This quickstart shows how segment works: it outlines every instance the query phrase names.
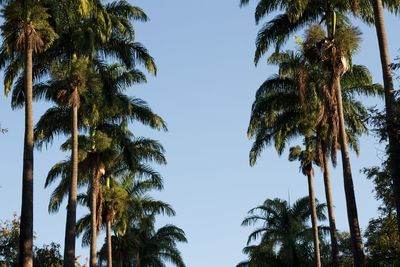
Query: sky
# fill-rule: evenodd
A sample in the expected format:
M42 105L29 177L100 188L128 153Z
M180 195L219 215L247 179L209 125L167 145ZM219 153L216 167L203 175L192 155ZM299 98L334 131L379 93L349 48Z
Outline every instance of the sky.
M232 267L247 257L241 253L252 227L241 227L241 223L248 210L260 204L267 198L280 198L292 201L307 195L307 180L299 171L299 162L289 162L287 152L279 157L273 147L266 148L255 167L249 167L248 154L251 144L246 135L251 106L257 89L265 79L276 72L276 68L267 65L264 57L257 68L253 65L254 43L259 26L255 26L254 17L255 0L248 7L239 8L239 0L207 0L199 1L171 0L167 1L147 0L137 0L132 3L144 9L151 19L146 23L136 23L137 40L146 46L155 59L158 66L157 77L148 77L148 83L130 88L127 92L148 102L152 109L166 120L169 129L167 133L150 130L135 122L130 126L136 136L147 136L158 140L166 147L167 166L156 167L164 176L165 190L152 195L171 204L178 214L174 217L158 217L158 227L172 223L184 230L189 242L178 246L188 267ZM0 125L9 132L0 136L0 170L0 220L11 219L14 212L19 213L20 209L23 137L23 110L11 111L9 98L0 96ZM69 156L59 151L59 146L66 138L61 136L51 146L35 153L34 230L36 234L36 245L53 242L63 244L65 227L65 202L58 214L47 214L47 204L53 188L44 189L45 176L52 165ZM350 154L361 228L365 230L369 219L377 215L378 202L374 199L373 184L359 171L365 167L379 165L384 155L383 148L372 134L361 138L361 156ZM355 25L360 25L363 33L363 40L359 53L353 58L353 63L366 65L371 71L375 82L382 82L381 70L375 30L355 21ZM348 231L340 156L338 166L332 173L332 184L338 230ZM395 17L386 15L386 22L392 60L399 54L398 47L400 35L395 31L398 21ZM321 201L325 201L321 172L316 171L316 196ZM46 103L34 103L35 122L50 105ZM77 255L88 256L88 248L82 248L77 240ZM363 100L368 105L382 106L382 99ZM87 208L80 208L78 217L88 212ZM293 37L287 47L293 49ZM292 145L301 144L300 140L293 140ZM99 248L104 239L103 234L99 239Z

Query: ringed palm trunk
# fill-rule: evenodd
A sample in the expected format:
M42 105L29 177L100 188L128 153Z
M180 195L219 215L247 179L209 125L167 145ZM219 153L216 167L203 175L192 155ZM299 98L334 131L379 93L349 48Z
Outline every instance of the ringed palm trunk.
M32 250L33 246L33 165L34 161L33 154L33 142L34 138L33 129L32 89L32 56L33 52L31 34L31 30L28 29L24 32L26 41L25 48L25 115L24 151L23 155L22 196L20 234L19 243L19 266L26 267L33 267L33 254Z
M307 170L308 186L311 211L311 217L313 233L314 249L314 262L316 267L321 267L320 250L319 242L318 227L317 219L316 204L315 200L314 179L314 174L313 169L311 163Z
M96 267L97 263L97 225L97 198L99 187L99 179L98 181L99 173L97 167L93 168L93 173L91 185L91 198L90 196L91 202L90 206L91 212L91 234L90 239L91 237L90 248L90 267Z
M111 221L109 220L107 220L107 228L106 232L107 244L107 267L112 267L112 248L111 231Z
M111 229L111 214L110 214L112 211L110 207L109 206L109 201L107 204L108 206L106 212L107 210L106 222L107 226L106 233L107 251L107 267L112 267L112 248ZM108 176L106 179L106 185L107 189L110 189L110 179Z
M384 84L387 130L389 142L389 149L390 165L393 189L396 206L398 232L400 236L400 166L399 162L400 158L400 144L398 136L397 137L396 132L398 121L398 116L395 111L395 98L394 93L393 80L390 65L390 59L384 23L384 18L382 4L382 0L373 0L373 7L375 20L375 24L379 46L382 70Z
M325 144L322 144L323 170L324 185L327 205L328 207L328 214L330 230L331 242L331 247L332 267L339 267L339 253L337 239L337 233L334 213L333 200L330 178L329 165L327 153Z
M343 171L344 185L345 194L348 219L352 242L353 247L353 251L354 267L365 267L365 258L364 256L362 239L360 231L357 208L352 176L349 153L348 150L347 136L345 131L344 116L341 91L340 76L335 74L334 81L334 85L336 93L337 103L338 108L339 132L339 141L341 149L342 167Z
M72 126L72 156L72 172L69 190L68 205L67 209L66 228L65 238L64 253L64 267L75 267L75 249L76 227L76 217L77 195L77 188L78 166L78 107L77 103L74 103L71 108ZM76 98L78 93L76 87L72 92L73 97Z

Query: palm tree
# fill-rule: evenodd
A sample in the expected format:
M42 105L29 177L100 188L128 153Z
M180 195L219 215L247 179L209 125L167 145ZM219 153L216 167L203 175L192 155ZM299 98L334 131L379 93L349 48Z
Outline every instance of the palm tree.
M84 86L85 77L73 75L83 73L80 69L89 70L96 61L92 57L97 56L103 60L111 59L113 61L117 60L129 68L142 64L151 74L156 74L156 68L153 59L142 45L134 41L134 30L131 22L136 19L146 21L147 17L141 9L134 7L125 1L113 2L103 5L98 1L65 1L61 2L51 1L48 5L53 16L53 23L61 38L41 57L41 61L36 63L37 77L48 74L48 66L57 63L66 67L69 71L64 74L64 81L60 93L51 96L47 95L46 98L58 98L57 103L63 102L65 108L59 111L65 112L68 106L70 110L71 127L62 126L62 129L67 130L74 138L74 147L72 151L72 170L69 200L67 212L67 217L64 259L66 266L73 266L75 255L75 233L78 159L77 154L78 119L79 93ZM24 99L24 95L17 92L13 95L16 100ZM15 67L10 73L7 78L8 81L15 76ZM38 99L46 95L37 94ZM13 105L18 106L18 100ZM15 85L20 84L19 79Z
M118 234L122 235L126 232L129 224L134 219L138 219L145 214L151 213L158 214L166 214L170 216L175 214L172 208L164 202L155 200L146 194L147 192L154 189L159 190L162 188L162 184L161 177L151 177L143 180L140 176L141 171L136 172L137 176L134 177L129 171L122 176L108 179L109 183L109 187L103 186L101 190L102 196L102 202L99 206L105 205L105 209L101 209L103 213L101 225L106 228L106 241L104 245L106 249L106 253L103 252L102 257L107 259L107 266L112 266L113 259L112 254L112 227ZM91 226L89 222L89 214L80 219L78 224L78 228L83 235L83 242L86 246L90 237Z
M124 126L123 120L138 120L145 124L157 129L162 129L166 130L165 122L157 115L152 112L144 101L128 97L121 93L127 87L136 83L146 81L144 74L137 70L128 70L121 65L115 64L108 66L98 61L95 73L89 69L86 75L87 83L91 84L90 91L86 88L79 89L81 112L80 127L89 131L90 135L86 139L80 138L80 142L86 142L87 150L86 159L80 159L86 163L86 168L92 172L92 210L96 210L96 196L99 189L99 181L101 174L105 172L102 156L110 152L110 145L115 143L110 143L110 137L120 141L119 147L124 147L124 143L131 134L123 130L117 130L115 123L122 123ZM40 143L51 140L56 133L68 131L63 124L62 116L68 116L63 107L50 109L39 121L36 130L40 139ZM57 102L65 80L62 76L60 80L54 80L47 84L40 84L35 91L38 95L43 95L47 98ZM91 242L91 261L93 265L96 260L96 241L97 234L94 226L92 236L93 242ZM96 225L96 213L92 212L92 224ZM109 136L107 140L107 134L119 134L116 136ZM80 70L80 75L84 72Z
M1 54L0 65L1 68L6 68L6 75L14 71L16 67L23 67L24 69L22 76L24 80L25 108L25 128L24 141L22 187L21 224L21 229L19 246L19 266L32 266L33 262L32 256L33 240L33 166L34 162L33 155L33 144L34 140L33 133L32 87L32 61L34 53L39 53L47 49L49 45L53 42L57 35L48 23L49 15L43 6L35 1L20 1L2 1L3 7L1 12L5 22L1 27L3 42L3 51L8 51ZM9 92L13 83L12 80L5 79L5 93ZM14 65L16 58L23 58L23 62L18 62Z
M400 160L400 141L398 136L395 131L397 128L399 118L398 117L398 111L396 110L394 89L390 58L384 22L384 17L383 13L382 0L374 0L372 3L374 13L375 25L379 47L382 71L385 93L386 124L386 129L389 142L389 150L391 175L392 179L392 186L395 198L396 205L397 223L398 231L400 235L400 168L399 164ZM399 7L393 7L396 9Z
M57 45L63 37L59 26L56 22L60 19L60 15L66 16L66 11L57 13L53 7L54 1L44 3L48 9L44 9L40 10L36 1L14 1L26 8L24 14L39 16L49 16L46 14L51 14L52 16L51 24L60 37L56 43L46 50L43 56L38 60L33 62L35 72L33 76L31 72L30 75L36 78L42 77L48 74L49 67L52 61L62 59L59 55L60 52L66 50ZM72 182L71 191L72 196L67 213L67 218L65 254L64 260L67 267L68 266L73 267L75 258L74 252L75 248L74 246L75 242L74 232L76 212L76 198L73 197L76 192ZM11 87L21 68L20 57L12 57L9 65L13 68L8 67L6 73L5 78L6 88ZM68 4L75 7L69 11L80 19L83 14L89 11L81 5L85 2L83 1L68 1ZM71 113L71 117L77 119L77 107L78 101L76 93L72 93L69 100L73 107L72 109L76 111ZM14 90L13 96L18 96L28 103L28 97L31 103L32 93L28 94L17 94L23 90ZM21 87L23 81L27 77L20 75L15 84L16 87ZM76 83L68 84L68 87L63 87L66 90L76 89L79 85L80 80ZM1 51L1 58L7 58L8 54L8 50L3 47ZM73 59L74 67L79 66L76 55L69 58ZM77 169L73 167L73 173L72 177L77 177ZM77 161L77 154L73 152L72 157L76 163ZM29 21L21 24L31 27ZM44 43L37 36L34 40ZM33 143L33 124L32 126L32 145ZM67 41L62 43L71 43L71 39ZM70 22L70 20L66 20L62 23L65 25L65 21ZM25 105L26 110L29 106Z
M329 149L334 166L336 161L337 138L332 137L332 131L328 121L330 114L330 105L324 96L329 80L329 74L320 66L310 62L306 64L307 60L306 56L310 51L305 50L297 53L289 51L285 53L277 53L271 56L270 62L280 66L279 75L272 76L263 83L256 94L256 98L252 108L252 113L249 125L248 134L250 138L255 138L250 154L250 162L253 166L264 147L273 144L280 155L283 151L288 141L311 130L315 136L316 142L321 142L316 147L316 156L324 174L324 179L329 211L329 218L331 230L332 245L335 246L335 239L336 229L334 221L332 196L330 191L329 170L327 157ZM367 69L362 66L355 65L350 72L346 73L342 78L344 97L344 105L347 128L347 132L351 147L358 153L357 136L366 132L366 127L362 121L368 112L355 97L359 95L373 96L383 94L380 86L372 83L372 79ZM337 260L337 252L332 249L335 254ZM311 33L308 39L312 39ZM331 256L335 261L335 255ZM305 111L308 115L304 117ZM302 46L307 46L307 42Z
M311 147L311 141L309 136L305 136L305 142L306 150L302 151L300 146L292 147L290 150L289 159L290 161L299 160L301 165L300 170L301 168L302 173L307 176L308 180L309 197L310 203L311 219L313 232L314 250L314 262L315 266L320 267L321 265L320 244L318 230L317 214L316 205L314 183L314 174L313 163L316 159L315 154Z
M241 226L251 226L261 222L262 226L258 228L249 235L246 249L243 251L251 255L260 255L261 258L268 259L265 266L306 266L310 266L312 255L307 255L312 239L311 229L307 224L311 214L308 196L298 200L292 205L283 200L277 198L273 199L268 199L261 205L249 211L249 216L244 219ZM325 220L326 218L324 214L325 204L320 204L316 201L316 212L318 219ZM248 262L243 262L236 266L264 266L264 265L256 265L257 259L250 258ZM260 238L260 244L255 246L248 246L254 241ZM320 227L320 232L324 229ZM271 261L271 265L267 264Z
M326 20L328 31L328 37L320 43L320 47L324 50L325 61L327 69L331 72L330 85L332 100L334 99L336 108L336 115L331 118L336 121L337 126L332 129L337 128L342 157L344 183L345 188L348 218L353 244L354 259L356 267L365 265L364 260L363 246L360 234L356 204L347 145L340 85L341 76L348 71L351 54L354 48L357 44L357 30L342 23L341 31L336 30L337 19L343 20L343 13L350 10L354 10L352 5L347 1L338 1L333 4L329 2L325 3L314 1L298 1L294 2L288 1L268 1L260 0L255 13L257 23L267 15L274 11L283 11L283 13L278 15L263 26L258 34L256 44L255 63L257 64L262 55L266 52L273 43L278 50L281 47L291 34L311 23ZM360 10L361 18L367 22L371 22L371 13L370 6L366 3ZM241 6L249 4L249 0L241 0ZM344 42L348 39L342 37L347 34L350 38L348 43ZM321 49L317 52L321 55ZM337 42L338 38L342 40Z
M335 115L330 118L332 125L338 125L333 127L337 133L340 146L343 170L344 185L346 200L348 219L353 245L354 266L364 266L365 264L362 239L359 224L356 201L353 183L348 146L348 141L346 132L343 106L342 99L341 78L350 68L349 64L351 56L358 46L360 33L357 28L345 27L337 30L333 37L330 39L323 38L318 42L326 42L321 47L316 49L320 55L318 59L327 64L327 68L331 73L330 96L332 100L330 100L336 108ZM315 43L315 47L319 46Z
M283 264L280 260L276 252L274 251L272 245L262 243L258 245L248 245L243 249L243 253L248 255L248 260L243 261L236 265L236 267L259 267L263 266L267 267L276 267L283 266Z
M101 200L101 193L100 180L101 176L105 175L107 170L111 168L114 169L116 163L119 167L118 171L121 172L123 168L129 168L134 172L143 175L145 174L152 175L154 179L158 179L158 175L142 162L155 161L160 164L166 164L163 154L163 149L161 145L152 140L140 138L131 141L130 132L125 130L114 129L119 126L99 125L96 129L96 134L86 139L86 148L90 149L82 159L80 163L84 166L85 172L89 172L87 176L91 176L90 199L91 234L90 243L91 253L96 247L96 241L102 220L102 216L103 204ZM107 130L115 132L107 136ZM94 251L96 257L97 250ZM116 131L120 133L115 134Z
M185 265L179 251L176 246L176 242L187 242L184 231L181 229L173 225L167 225L156 230L154 225L155 221L155 217L154 214L148 214L138 220L131 221L124 235L112 235L114 262L121 266L135 266L140 267L165 266L165 262L169 262L178 267L184 267ZM104 245L99 254L104 254Z

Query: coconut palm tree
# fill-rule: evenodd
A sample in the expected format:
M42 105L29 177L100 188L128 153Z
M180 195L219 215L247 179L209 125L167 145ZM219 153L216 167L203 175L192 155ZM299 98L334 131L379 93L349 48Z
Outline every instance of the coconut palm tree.
M298 200L292 205L281 199L268 199L261 205L249 211L249 216L244 219L241 226L251 226L260 223L262 225L250 234L247 242L248 246L243 250L251 255L259 255L263 258L267 257L268 259L265 266L310 266L312 256L307 254L313 239L312 234L312 230L307 224L311 214L308 196ZM324 214L325 204L319 204L316 200L316 206L317 216L319 220L325 220L326 218ZM256 265L257 259L250 258L248 262L241 262L238 266L263 266L265 265ZM260 244L253 246L249 246L254 241L260 238ZM323 234L325 228L320 228L320 234ZM271 265L267 264L271 259Z
M5 86L5 92L7 95L13 84L12 80L7 79L8 74L23 68L22 76L24 80L25 108L25 127L24 142L23 163L22 186L21 225L21 229L19 247L19 262L20 266L32 266L33 262L32 254L33 242L33 168L34 164L33 151L33 121L32 98L32 62L34 53L39 53L47 49L57 36L48 21L49 15L46 8L43 7L40 2L27 0L21 1L0 1L4 5L0 13L5 21L1 28L3 40L2 48L3 52L0 59L0 67L4 69L6 73Z

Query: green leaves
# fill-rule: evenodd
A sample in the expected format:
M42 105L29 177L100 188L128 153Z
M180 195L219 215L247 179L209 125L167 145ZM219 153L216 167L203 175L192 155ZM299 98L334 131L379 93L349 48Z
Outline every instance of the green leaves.
M248 236L247 246L243 250L249 257L248 261L243 262L236 266L263 266L256 263L266 264L259 260L266 259L272 263L279 264L276 266L310 266L312 261L312 257L303 255L305 249L312 246L312 235L310 235L311 229L308 224L311 214L308 196L297 200L292 206L288 202L278 198L265 200L263 204L249 211L249 216L243 220L242 226L257 226L255 230ZM320 220L325 220L325 205L317 203L317 215ZM252 244L259 240L258 244L252 245Z

